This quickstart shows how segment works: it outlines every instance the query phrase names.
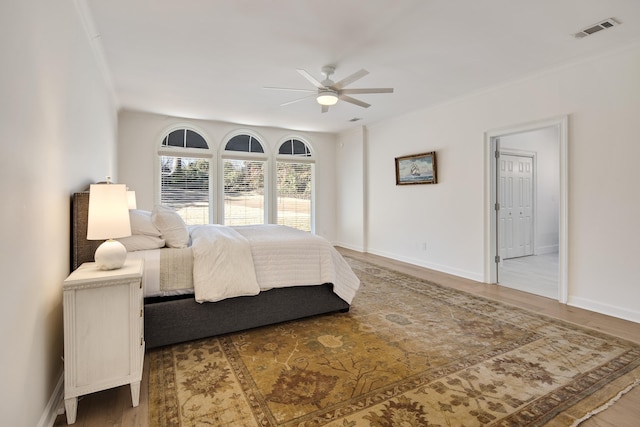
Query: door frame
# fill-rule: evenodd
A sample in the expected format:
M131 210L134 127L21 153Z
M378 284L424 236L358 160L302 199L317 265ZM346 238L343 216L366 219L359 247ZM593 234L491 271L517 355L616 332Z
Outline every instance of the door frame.
M497 252L497 214L495 208L497 200L497 163L495 155L497 139L503 136L557 126L559 131L560 192L559 207L559 260L558 301L566 305L568 297L568 115L492 130L485 132L485 243L485 273L484 282L489 283L497 283L498 268L495 259Z

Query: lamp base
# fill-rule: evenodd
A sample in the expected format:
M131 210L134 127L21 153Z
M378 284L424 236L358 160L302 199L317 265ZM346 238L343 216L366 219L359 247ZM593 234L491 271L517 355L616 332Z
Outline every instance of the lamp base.
M123 244L115 240L109 239L101 244L96 251L94 257L98 269L103 270L112 270L121 268L126 260L127 252Z

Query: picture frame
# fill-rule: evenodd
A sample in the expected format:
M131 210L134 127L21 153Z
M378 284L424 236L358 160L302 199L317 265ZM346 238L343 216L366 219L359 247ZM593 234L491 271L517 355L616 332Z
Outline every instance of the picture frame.
M396 181L396 185L432 184L437 184L437 172L436 151L405 156L395 158Z

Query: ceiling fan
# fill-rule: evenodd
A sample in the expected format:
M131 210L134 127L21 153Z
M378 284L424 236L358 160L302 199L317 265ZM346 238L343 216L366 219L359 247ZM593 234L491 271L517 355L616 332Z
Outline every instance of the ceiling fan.
M372 88L350 89L343 88L370 73L363 69L335 83L329 78L335 71L335 66L323 66L321 71L325 78L322 82L318 80L306 71L302 69L297 69L297 71L317 88L316 90L273 87L265 87L265 89L286 90L304 92L312 92L312 94L304 97L283 103L281 106L289 105L306 99L315 96L317 101L321 106L322 113L328 112L329 106L336 104L340 100L365 108L370 107L370 104L354 98L348 95L355 94L366 94L393 93L394 88Z

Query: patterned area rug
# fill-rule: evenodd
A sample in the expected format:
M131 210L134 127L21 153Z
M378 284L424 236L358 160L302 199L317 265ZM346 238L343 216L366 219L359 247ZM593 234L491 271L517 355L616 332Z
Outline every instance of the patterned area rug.
M610 400L640 377L640 345L448 288L361 261L346 258L363 283L349 313L326 315L150 351L150 426L376 426L568 426Z

